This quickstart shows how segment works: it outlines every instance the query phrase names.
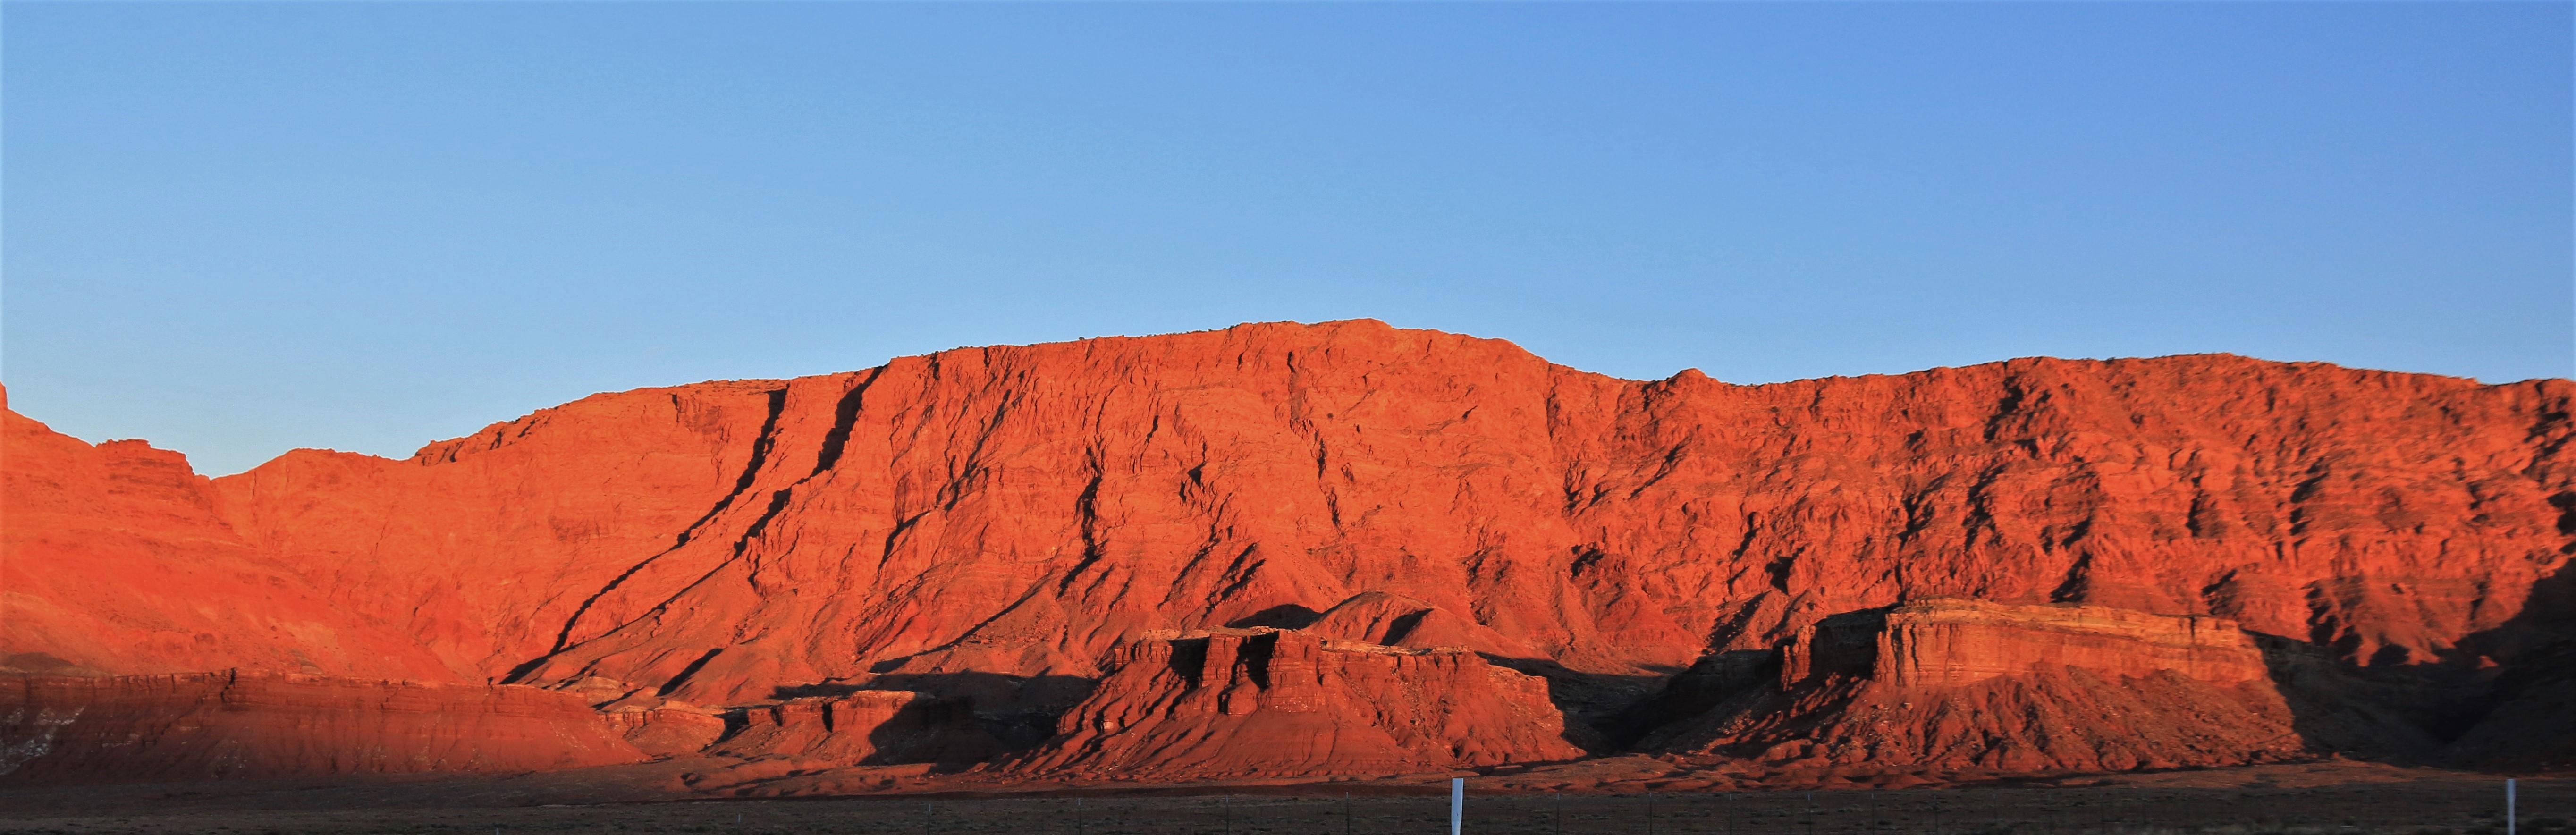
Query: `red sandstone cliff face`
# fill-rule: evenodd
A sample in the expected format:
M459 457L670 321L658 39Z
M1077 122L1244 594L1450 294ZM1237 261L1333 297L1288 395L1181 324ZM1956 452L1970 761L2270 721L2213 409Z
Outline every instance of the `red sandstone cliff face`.
M302 450L193 494L192 534L102 548L100 561L214 541L284 570L223 597L264 602L210 615L171 598L85 599L82 559L27 559L140 511L76 509L21 531L15 503L85 495L74 481L37 484L85 464L10 464L9 604L62 621L312 616L338 634L417 635L418 655L353 653L315 666L398 665L378 674L605 687L717 706L767 704L819 686L976 694L979 716L1045 719L1078 700L1121 645L1157 631L1271 625L1409 647L1463 646L1553 679L1561 707L1607 722L1664 677L1794 646L1827 616L1936 597L2087 604L2166 616L2214 616L2318 647L2326 663L2394 669L2522 663L2570 636L2568 608L2531 605L2535 585L2564 580L2576 537L2568 380L2506 384L2205 355L2101 362L2033 359L1908 374L1733 387L1691 371L1657 382L1624 381L1553 366L1509 344L1359 321L941 352L855 373L606 393L427 447L408 461ZM239 639L240 648L153 663L298 669L312 646L378 645L227 622L156 629ZM87 664L166 639L122 636L79 650L78 628L12 626L8 646ZM2027 667L1968 687L2059 687L1992 704L2075 704L2096 685ZM160 570L166 560L107 570L111 582ZM2104 682L2150 679L2076 666Z
M1575 759L1585 752L1564 740L1561 716L1549 702L1544 680L1488 664L1465 649L1405 650L1370 644L1336 642L1293 630L1254 629L1191 635L1150 635L1132 644L1090 698L1067 713L1058 728L1062 735L1019 767L1034 771L1153 776L1298 776L1402 773Z
M2230 686L2268 679L2268 670L2254 642L2233 622L2206 616L2165 617L2127 610L2082 606L2014 606L1958 600L1929 600L1900 605L1879 618L1853 619L1850 627L1829 619L1808 630L1790 647L1782 678L1785 685L1804 681L1839 667L1903 688L1956 687L2058 667L2083 668L2107 676L2142 678L2165 672L2213 685ZM1870 643L1852 641L1863 634Z
M678 707L624 708L609 710L604 714L621 733L623 739L647 756L686 756L700 753L723 737L727 729L723 718L715 713Z
M222 520L223 500L207 479L193 473L182 455L132 440L89 445L6 409L0 411L0 598L0 672L100 675L202 671L235 667L329 674L444 679L454 676L406 636L340 612L294 568L263 556Z
M778 398L761 382L735 382L597 396L543 411L468 438L433 444L408 461L301 449L219 483L232 527L264 552L290 561L324 590L331 605L414 637L466 681L505 676L513 665L555 649L568 622L631 567L698 535L738 497L738 474L762 462Z
M529 771L631 762L645 757L617 736L610 723L571 696L522 686L429 685L310 676L253 675L226 673L90 678L0 677L0 780L19 783L143 782L375 773Z
M2094 771L2244 764L2296 758L2303 750L2288 704L2272 687L2261 650L2231 622L2205 617L2166 617L2098 607L2018 606L1941 599L1827 618L1785 650L1776 685L1740 674L1715 708L1646 739L1646 747L1697 753L1726 752L1773 761L1842 766L1928 765L2013 772Z
M2482 652L2470 643L2512 621L2528 588L2568 559L2552 497L2570 493L2566 380L2509 385L2210 356L2102 362L2030 360L1902 375L1731 387L1694 373L1642 384L1554 367L1506 343L1350 322L946 352L851 374L607 394L426 449L408 463L296 455L219 484L260 547L315 570L335 599L429 634L449 663L538 683L594 674L659 688L698 703L744 703L783 687L888 672L1091 676L1111 645L1148 630L1216 627L1381 592L1421 600L1577 670L1634 675L1681 669L1706 650L1772 648L1824 615L1934 596L2091 603L2163 614L2217 614L2259 631L2321 642L2359 663L2395 663Z

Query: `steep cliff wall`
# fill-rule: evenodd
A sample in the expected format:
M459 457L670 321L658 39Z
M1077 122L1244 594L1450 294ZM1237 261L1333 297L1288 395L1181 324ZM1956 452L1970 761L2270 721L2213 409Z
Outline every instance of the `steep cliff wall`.
M1580 758L1585 753L1563 739L1563 726L1541 679L1488 664L1464 649L1406 650L1371 644L1336 642L1300 632L1267 628L1145 638L1132 644L1091 697L1066 714L1057 739L1016 765L1028 771L1178 778L1406 773Z
M434 685L311 676L222 673L153 676L0 678L0 781L28 784L242 779L372 773L529 771L631 762L645 756L622 740L609 722L569 695L520 686Z
M2529 606L2533 588L2565 579L2576 538L2568 380L2507 384L2215 356L2103 361L2032 359L1904 374L1737 387L1691 371L1644 383L1556 367L1508 343L1357 321L948 351L856 372L778 381L732 381L598 395L426 447L408 460L303 450L207 486L174 457L133 444L82 445L11 414L3 661L22 671L135 672L226 667L575 686L734 708L843 687L995 691L976 706L1041 723L1155 632L1269 625L1413 649L1461 647L1550 678L1561 709L1607 718L1686 667L1730 682L1778 652L1879 669L1876 652L1835 654L1836 616L1940 597L2022 606L2064 603L2172 617L2225 618L2352 668L2520 668L2567 639L2566 613ZM2271 728L2261 698L2210 701L2209 689L2244 689L2127 643L2128 668L2028 660L2077 654L2096 632L2027 623L2001 632L1961 611L1896 634L1920 686L1992 693L1948 713L1957 729L2138 693L2140 712L2238 703L2245 713L2207 719ZM2089 742L2042 758L2052 764L2210 760L2181 740L2122 756ZM1938 757L1959 730L1882 749ZM1778 722L1805 722L1843 708L1779 703ZM702 738L702 719L658 742L657 751ZM1752 729L1696 736L1741 750ZM2244 753L2260 747L2233 736L2206 750ZM1844 698L1819 686L1778 698Z
M1771 649L1825 615L1935 596L2088 603L2169 615L2216 614L2376 665L2476 655L2513 620L2529 587L2569 559L2553 497L2570 493L2566 380L2508 385L2217 356L2108 361L2025 360L1904 375L1733 387L1692 372L1641 384L1555 367L1508 344L1362 321L942 352L851 374L605 394L425 449L406 463L301 453L219 483L236 518L266 552L312 569L335 600L431 637L449 663L530 682L601 674L701 703L743 703L785 686L889 672L1091 676L1109 647L1142 631L1259 623L1276 612L1320 612L1368 591L1420 600L1575 670L1639 676L1681 668L1708 649Z

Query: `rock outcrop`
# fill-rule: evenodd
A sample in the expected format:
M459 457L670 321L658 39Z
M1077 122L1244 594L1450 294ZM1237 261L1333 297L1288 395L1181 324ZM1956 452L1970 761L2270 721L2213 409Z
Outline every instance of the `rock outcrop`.
M1116 667L1087 700L1066 714L1057 738L1018 766L1028 771L1146 777L1277 776L1393 774L1575 759L1585 752L1565 740L1561 717L1549 702L1545 680L1496 666L1463 649L1408 650L1364 643L1334 641L1294 630L1260 628L1179 635L1149 635L1125 648Z
M433 685L329 677L224 672L149 676L0 678L0 781L24 784L211 780L423 772L499 773L614 764L644 759L606 720L570 695L521 686Z
M772 756L812 760L841 765L879 765L913 763L969 764L986 760L1002 750L999 742L978 723L969 703L915 692L862 690L835 697L808 697L746 709L743 728L710 749L712 753L749 758Z
M2267 679L2268 671L2255 642L2232 621L2206 616L2159 616L2128 610L2083 606L2020 606L1947 599L1912 602L1881 612L1860 612L1821 620L1787 648L1782 680L1787 687L1840 672L1905 688L1955 687L2047 669L2079 668L2104 676L2143 678L2166 672L2221 687Z
M623 706L609 710L605 714L626 741L645 754L655 756L684 756L700 753L724 737L728 725L719 714L682 707L643 707Z
M2249 764L2298 757L2304 750L2287 703L2271 686L2261 649L2232 622L2208 617L2171 617L2085 606L2019 606L1936 599L1825 618L1783 651L1775 682L1737 670L1700 672L1718 702L1714 709L1648 738L1646 747L1694 753L1723 753L1826 767L1944 767L2027 773Z

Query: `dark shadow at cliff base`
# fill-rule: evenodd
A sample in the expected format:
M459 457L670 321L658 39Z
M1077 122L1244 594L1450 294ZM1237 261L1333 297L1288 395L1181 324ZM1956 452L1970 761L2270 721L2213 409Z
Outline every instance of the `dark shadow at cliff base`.
M2339 658L2328 647L2284 637L2255 633L2272 680L2292 711L2294 729L2312 751L2387 762L2469 768L2560 769L2576 766L2576 699L2576 567L2562 569L2535 582L2521 612L2498 627L2466 636L2436 663L2364 666Z
M2570 564L2535 582L2521 612L2496 629L2472 635L2461 643L2461 653L2477 653L2493 660L2498 666L2490 672L2490 710L2443 750L2444 762L2471 768L2563 770L2576 767L2576 564ZM2576 494L2561 493L2551 501L2566 512L2558 524L2562 533L2576 533ZM2570 542L2561 553L2576 553L2576 542Z
M1623 745L1612 729L1625 727L1622 718L1642 704L1655 698L1671 675L1592 673L1574 670L1550 659L1512 658L1479 653L1490 664L1541 678L1547 682L1550 700L1563 717L1566 741L1594 755L1617 753Z
M880 763L873 756L867 764L938 762L943 766L968 764L1002 754L1032 748L1055 736L1056 720L1090 694L1097 681L1077 676L1020 676L979 672L954 673L884 674L852 681L811 684L776 688L771 698L784 699L819 696L836 697L863 691L909 691L935 696L935 701L905 708L896 721L881 726L871 740L881 752L915 751ZM968 725L991 739L991 745L974 760L961 763L925 755L958 748L946 737L927 742L914 738L935 728L939 734L953 734Z
M1004 752L1031 748L1054 736L1057 719L1091 694L1097 680L1085 677L1054 675L1020 676L975 672L899 674L880 675L870 680L870 689L915 691L964 702L976 722L991 734Z
M896 715L870 731L869 740L877 752L860 761L860 765L884 765L931 762L944 771L962 770L995 757L1011 748L997 731L1007 730L1007 723L991 723L978 714L971 699L934 698L906 704Z
M2271 680L2292 714L2292 729L2311 753L2334 753L2360 759L2406 764L2428 764L2437 760L2442 748L2476 722L2488 710L2487 687L2477 671L2465 665L2443 663L2408 665L2362 666L2337 657L2330 648L2287 637L2250 632L2261 653Z
M1720 706L1750 691L1777 689L1783 653L1774 649L1725 651L1709 654L1678 674L1664 681L1662 687L1646 699L1611 717L1599 726L1607 741L1621 750L1636 750L1640 743L1660 729L1711 716Z

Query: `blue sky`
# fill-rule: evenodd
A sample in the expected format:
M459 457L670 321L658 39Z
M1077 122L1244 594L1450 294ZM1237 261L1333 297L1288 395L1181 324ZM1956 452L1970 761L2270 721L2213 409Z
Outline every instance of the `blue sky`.
M2567 3L2319 4L53 4L13 2L0 9L0 371L15 409L87 440L142 436L225 474L301 445L392 455L598 390L848 370L948 347L1358 317L1509 339L1566 365L1638 379L1695 367L1734 383L1901 371L2033 355L2108 357L2218 351L2502 380L2570 375L2576 354L2576 280L2571 280L2571 8Z

